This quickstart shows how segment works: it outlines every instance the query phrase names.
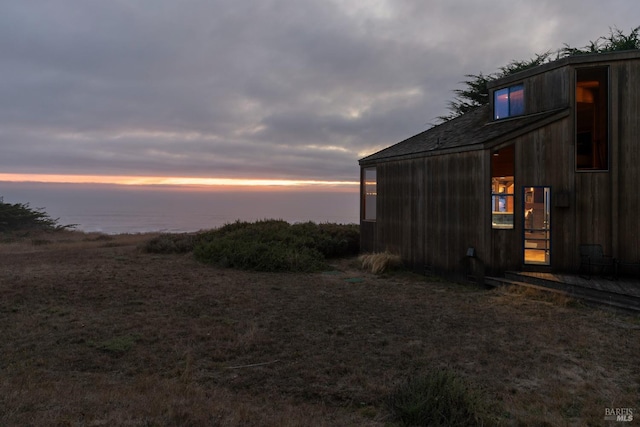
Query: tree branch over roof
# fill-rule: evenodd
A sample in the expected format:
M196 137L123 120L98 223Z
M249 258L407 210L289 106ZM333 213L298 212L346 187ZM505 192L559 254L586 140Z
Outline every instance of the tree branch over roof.
M527 60L514 60L508 64L499 68L498 72L486 75L482 73L465 75L469 80L461 82L466 88L454 90L456 97L448 105L449 114L436 118L441 122L445 122L460 116L480 106L489 104L489 92L486 85L491 81L562 58L577 55L630 50L640 50L640 25L630 31L628 35L616 28L610 28L610 35L600 37L583 48L573 48L566 44L560 49L555 52L550 51L540 54L536 54L534 58Z

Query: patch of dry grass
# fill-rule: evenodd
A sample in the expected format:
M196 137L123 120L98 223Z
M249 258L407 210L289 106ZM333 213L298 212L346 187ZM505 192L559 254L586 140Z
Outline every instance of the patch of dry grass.
M3 345L0 354L0 426L33 425L226 425L273 426L393 425L385 401L407 377L450 368L479 388L503 425L602 425L605 407L639 407L640 369L638 365L640 318L549 301L534 296L500 290L487 291L403 273L380 276L359 269L353 259L336 262L333 274L313 273L279 274L244 272L201 265L189 255L148 254L140 249L147 236L113 236L109 239L76 235L48 244L33 245L30 241L0 244L0 329Z
M541 289L537 287L519 286L512 285L510 286L502 286L495 289L495 294L502 295L508 300L512 300L521 298L525 301L534 300L560 306L567 306L578 307L583 306L581 302L562 291L551 289Z
M386 271L396 269L402 266L402 261L400 256L384 251L386 252L379 253L363 254L358 257L362 268L371 272L374 274L380 274Z
M9 254L43 252L65 251L81 251L100 247L140 245L157 236L159 233L131 234L123 234L116 236L94 232L90 233L86 233L70 230L58 230L56 231L33 231L17 233L10 233L0 234L0 254Z

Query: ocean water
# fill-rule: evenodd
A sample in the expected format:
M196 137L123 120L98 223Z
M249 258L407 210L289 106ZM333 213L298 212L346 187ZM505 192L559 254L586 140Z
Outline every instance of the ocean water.
M12 183L0 182L0 195L6 203L28 203L33 208L42 208L53 218L58 218L61 225L77 224L76 229L88 232L101 232L109 234L161 231L174 233L195 231L214 228L237 220L252 221L263 219L282 219L291 223L307 221L341 223L357 223L359 216L359 197L357 192L283 191L230 191L188 190L171 187L155 187L67 184Z

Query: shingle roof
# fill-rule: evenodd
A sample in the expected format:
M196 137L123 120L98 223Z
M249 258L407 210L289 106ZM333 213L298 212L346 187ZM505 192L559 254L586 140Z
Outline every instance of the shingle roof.
M451 150L462 151L480 149L486 144L522 130L544 125L549 122L564 117L568 112L568 108L496 121L491 120L489 106L482 106L461 116L434 127L380 151L360 159L359 164L375 163L379 161L395 160L404 157L411 157L432 155Z

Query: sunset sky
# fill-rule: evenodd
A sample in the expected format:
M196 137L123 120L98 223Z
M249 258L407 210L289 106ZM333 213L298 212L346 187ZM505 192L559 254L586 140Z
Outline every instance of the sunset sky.
M640 3L636 0L509 0L334 0L57 0L1 1L0 21L0 181L89 182L229 186L322 186L336 188L357 188L359 158L429 128L445 110L467 74L492 73L504 64L568 45L581 48L616 27L627 33L640 24Z

